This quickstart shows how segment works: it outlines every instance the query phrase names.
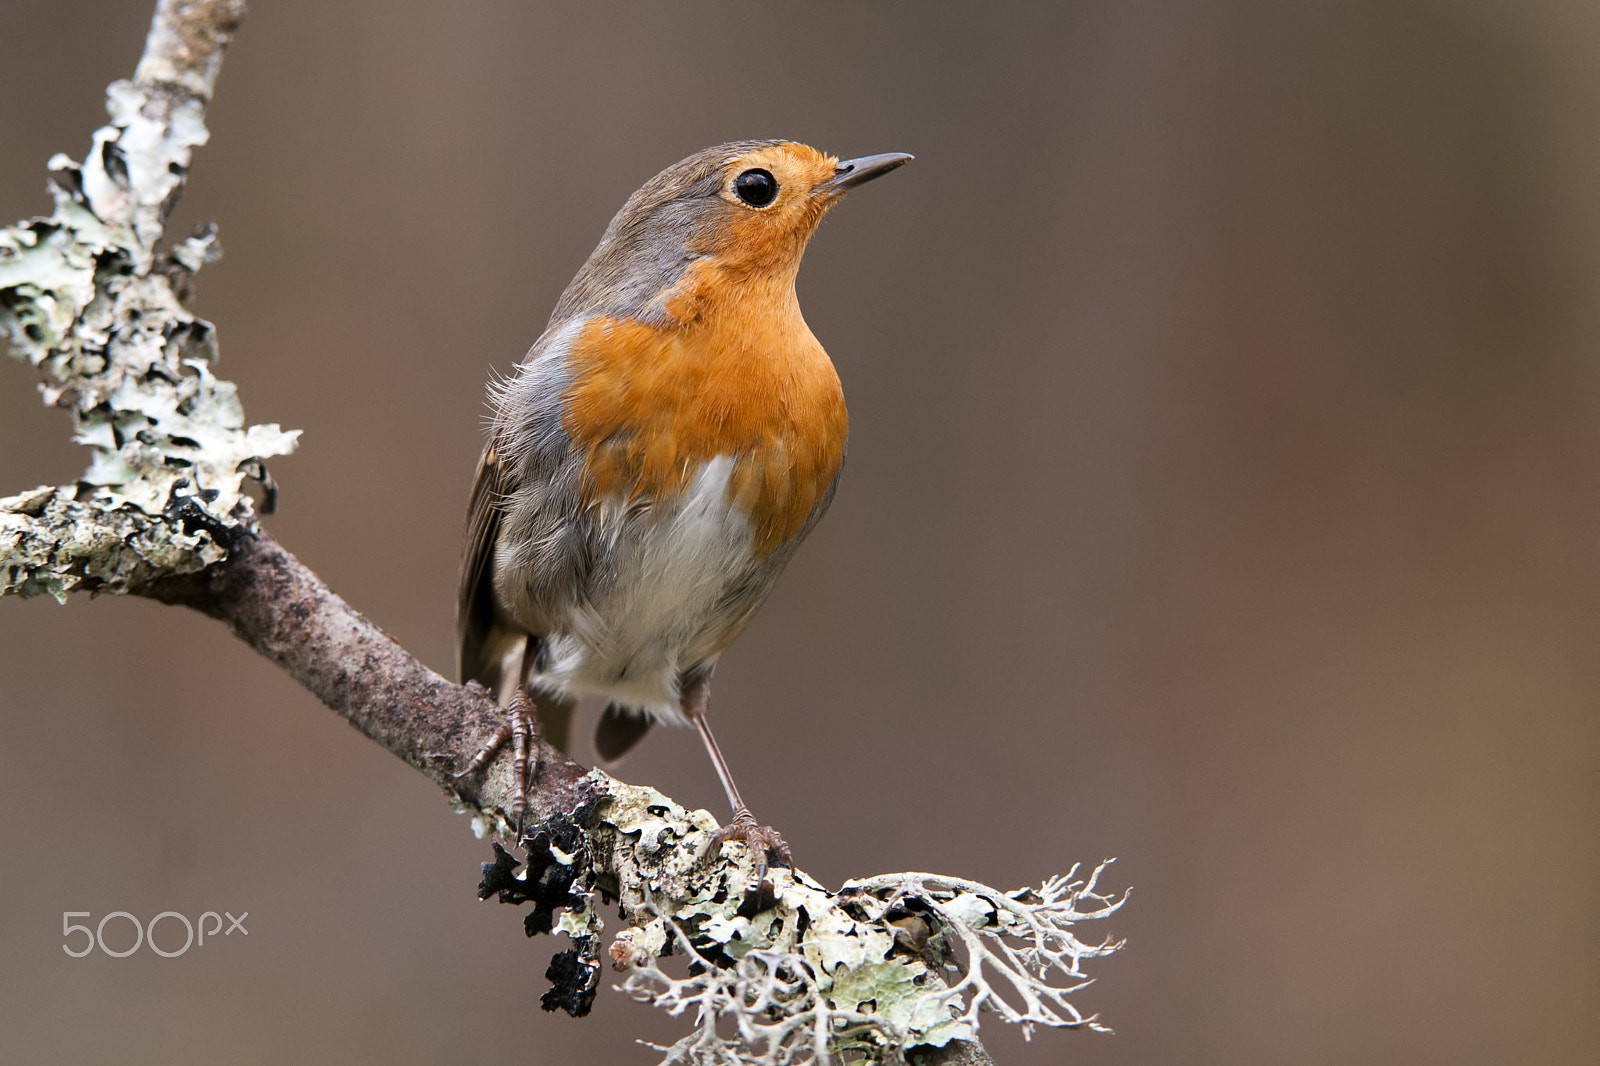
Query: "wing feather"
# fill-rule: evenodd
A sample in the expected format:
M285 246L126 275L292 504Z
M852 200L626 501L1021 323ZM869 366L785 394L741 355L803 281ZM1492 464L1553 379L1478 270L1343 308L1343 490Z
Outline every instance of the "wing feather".
M505 634L498 633L493 584L493 559L501 518L501 503L504 497L502 466L492 444L482 452L475 475L468 509L465 547L459 581L457 623L459 677L463 683L476 680L498 693Z

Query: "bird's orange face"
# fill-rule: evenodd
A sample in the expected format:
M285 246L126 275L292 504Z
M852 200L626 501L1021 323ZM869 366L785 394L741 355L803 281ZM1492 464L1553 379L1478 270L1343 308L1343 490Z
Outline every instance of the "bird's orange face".
M911 157L897 153L843 161L794 141L739 141L703 150L660 172L632 195L611 222L595 250L563 294L551 318L552 324L598 315L630 318L658 326L668 326L662 307L678 291L696 284L690 268L712 266L727 285L759 287L775 293L792 286L806 245L825 213L846 191L906 162Z
M842 190L827 184L836 177L837 158L796 142L781 142L736 156L721 167L720 207L687 245L694 252L715 257L725 269L767 271L791 275L796 272L807 242Z

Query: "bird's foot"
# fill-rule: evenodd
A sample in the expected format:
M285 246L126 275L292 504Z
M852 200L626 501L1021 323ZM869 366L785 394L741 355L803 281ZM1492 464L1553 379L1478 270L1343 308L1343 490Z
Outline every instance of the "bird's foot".
M712 855L718 854L723 843L730 841L740 841L752 850L755 863L754 877L744 902L754 911L770 905L773 888L767 877L770 862L792 868L792 856L788 845L773 827L759 825L747 809L741 807L730 822L717 831L713 839Z
M527 807L527 792L530 774L530 740L534 733L533 705L524 688L519 688L505 714L505 720L496 732L481 748L465 768L452 776L457 779L481 770L510 740L513 754L513 797L508 814L520 838L523 816Z

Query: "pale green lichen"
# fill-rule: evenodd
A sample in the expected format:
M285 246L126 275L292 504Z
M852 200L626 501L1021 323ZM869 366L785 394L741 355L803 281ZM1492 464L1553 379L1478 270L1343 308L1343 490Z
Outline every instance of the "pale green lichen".
M563 908L557 917L553 927L553 932L562 933L575 940L580 937L596 937L602 933L604 924L595 907L595 902L599 893L588 891L574 891L573 896L581 902L575 905Z

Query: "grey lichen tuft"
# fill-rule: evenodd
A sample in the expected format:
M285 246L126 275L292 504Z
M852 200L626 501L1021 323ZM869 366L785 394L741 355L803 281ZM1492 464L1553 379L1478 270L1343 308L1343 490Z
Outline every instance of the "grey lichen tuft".
M215 329L183 308L179 292L196 270L219 254L211 228L159 250L163 222L180 192L193 148L206 140L202 99L181 82L147 77L142 67L140 79L112 84L107 94L111 122L96 133L89 158L81 165L59 155L50 161L55 213L0 231L0 325L13 355L39 369L44 402L71 412L75 440L92 448L90 464L75 486L0 499L0 594L64 596L75 588L127 592L133 579L198 569L223 557L228 538L254 520L245 478L265 479L264 459L293 452L298 434L272 425L247 426L234 386L211 372L218 356Z
M592 835L598 849L608 849L597 863L617 879L604 889L619 894L626 927L609 949L615 968L627 974L621 990L674 1016L690 1015L695 1028L664 1051L664 1062L791 1066L816 1062L901 1063L910 1049L975 1039L984 1012L1020 1025L1103 1029L1092 1015L1082 1014L1067 998L1089 983L1080 963L1118 950L1121 941L1086 943L1074 936L1075 924L1115 914L1127 897L1102 895L1097 886L1104 863L1086 878L1055 877L1038 889L1003 892L974 882L922 873L894 874L850 883L832 894L802 872L774 868L771 896L757 900L749 890L754 858L741 843L712 853L716 822L704 811L689 812L652 789L624 785L597 773L595 780L611 793ZM687 957L688 974L673 977L660 962L673 954Z

